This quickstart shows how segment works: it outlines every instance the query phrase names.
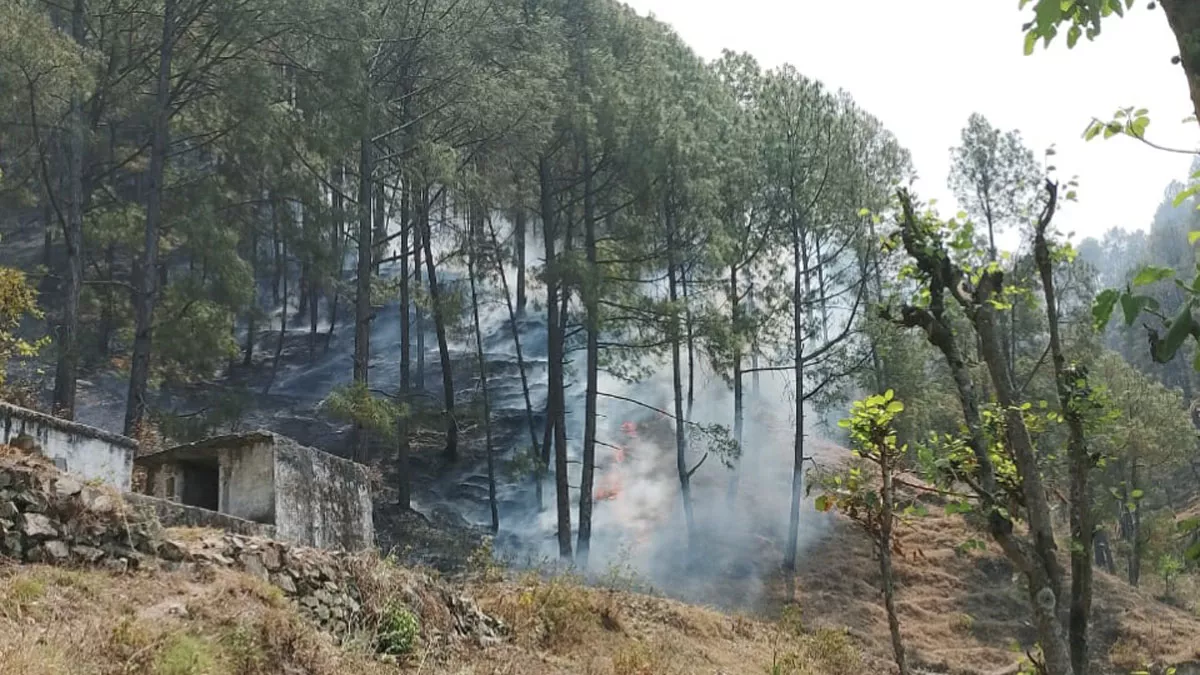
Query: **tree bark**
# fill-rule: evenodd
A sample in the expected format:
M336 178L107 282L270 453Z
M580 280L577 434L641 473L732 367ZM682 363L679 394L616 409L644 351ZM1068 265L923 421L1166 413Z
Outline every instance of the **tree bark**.
M793 285L794 370L795 422L791 500L787 548L785 552L784 567L789 573L789 581L796 569L800 507L803 491L803 471L805 458L804 445L804 312L804 286L807 281L806 260L802 253L802 232L797 218L793 216L791 224L794 268Z
M138 431L144 418L152 347L153 315L157 295L156 280L160 228L162 219L163 184L169 141L169 123L171 100L171 73L174 38L176 0L164 0L162 43L160 48L149 174L148 198L145 214L143 251L138 271L138 284L135 300L135 334L131 362L130 381L124 427L124 435L131 436Z
M1200 120L1200 6L1192 0L1161 0L1161 4L1170 26L1177 39L1181 61L1196 115Z
M687 462L688 445L682 379L681 334L679 323L676 317L672 317L668 330L672 356L672 377L676 450L676 460L689 545L689 550L694 546L695 528L690 481L691 474ZM664 198L664 219L668 257L668 297L673 306L679 299L678 280L679 268L676 261L676 244L674 214L669 196Z
M417 214L417 222L412 223L413 253L413 273L414 313L412 329L415 333L416 371L415 389L420 392L425 391L425 327L422 307L420 301L414 295L420 291L422 275L422 260L424 229L428 217L429 199L429 186L425 185L419 195L421 207Z
M513 238L514 258L516 270L516 312L518 316L523 316L525 311L527 302L526 293L526 213L523 207L518 207L514 219L514 233Z
M1034 253L1042 284L1049 330L1049 341L1060 407L1068 428L1068 459L1070 478L1070 523L1072 539L1071 552L1071 592L1069 626L1069 641L1072 665L1075 675L1088 675L1088 625L1091 611L1093 575L1092 557L1094 526L1091 511L1092 498L1089 477L1092 465L1085 438L1083 413L1076 392L1083 388L1076 382L1083 378L1086 388L1086 372L1067 365L1060 334L1058 307L1050 244L1046 238L1046 230L1054 215L1057 204L1057 185L1047 182L1048 202L1035 230Z
M886 610L895 660L901 675L908 675L910 671L907 664L895 602L895 588L891 555L893 533L894 507L893 472L888 449L880 447L879 462L882 480L881 491L880 543L880 564Z
M287 263L287 243L285 238L280 238L280 256L276 261L281 270L276 271L282 282L282 287L280 319L280 324L276 347L272 364L271 374L263 391L263 396L268 395L277 375L285 343L288 315L289 289ZM277 203L273 198L270 205L273 221L278 222Z
M334 174L332 182L335 187L332 193L331 199L333 212L332 227L332 246L334 263L335 267L333 271L333 289L330 295L330 323L326 336L324 348L325 352L329 351L338 319L341 290L340 286L343 279L346 253L345 248L346 239L345 234L345 201L340 189L345 186L345 169L344 165L334 170Z
M557 535L560 557L566 560L572 557L570 499L567 477L567 464L565 430L562 420L565 406L565 396L563 390L563 337L561 327L559 296L561 281L556 259L555 242L558 235L555 214L554 194L551 190L551 170L548 158L542 157L539 161L539 175L541 190L543 236L545 251L545 282L547 290L548 407L547 428L553 427L557 518Z
M357 267L355 305L355 341L353 361L353 381L367 388L369 380L370 336L372 317L371 294L373 238L372 209L374 191L372 142L369 131L364 131L360 141L357 248ZM369 438L368 430L360 423L356 423L354 429L354 459L363 464L368 460Z
M62 318L56 333L58 353L52 409L55 415L67 419L74 419L80 351L79 346L79 318L80 298L83 281L83 173L86 121L82 106L82 97L78 85L73 83L67 122L67 183L68 187L67 218L64 224L64 239L66 251L66 285L63 302ZM71 33L74 40L81 48L85 46L84 0L74 0L71 15Z
M408 257L409 232L412 222L410 215L411 201L411 191L406 180L401 189L400 224L400 301L400 382L401 402L405 407L398 418L397 489L397 505L404 510L411 508L410 460L409 418L411 413L412 398L411 365L410 287Z
M730 265L730 280L728 300L730 305L731 321L734 333L734 343L732 356L734 421L733 429L735 441L740 451L743 447L744 419L744 397L742 375L742 352L740 340L741 320L741 307L739 299L738 265ZM739 476L743 459L740 455L730 477L727 493L727 502L731 508L736 500Z
M587 264L581 292L585 313L586 351L586 377L583 445L579 505L579 525L577 549L577 561L582 569L586 569L590 547L597 426L598 370L599 348L599 292L600 274L597 261L595 200L589 142L586 131L579 134L582 160L584 199L584 242Z
M482 232L482 209L475 203L471 206L469 240L467 257L477 361L478 363L483 410L485 437L485 449L488 478L488 496L492 531L494 535L499 529L499 519L497 503L493 445L490 418L490 402L488 384L487 364L483 348L482 332L480 326L479 303L476 280L477 260L477 244Z
M429 214L430 205L427 200L422 209L422 244L424 249L426 272L438 344L442 375L444 410L447 417L444 456L448 461L456 461L458 456L457 446L458 428L455 412L455 402L452 363L449 351L446 324L431 246L431 230Z
M251 299L247 314L247 331L243 351L242 366L249 368L253 363L253 355L256 339L259 289L258 283L258 233L257 222L251 229L248 255L250 259L252 284Z
M534 465L533 479L535 487L537 505L539 513L545 505L543 492L544 466L541 462L541 454L539 446L523 352L517 321L517 314L510 295L506 272L502 260L498 257L495 262L501 282L509 318L509 324L514 345L521 382L531 446L531 455ZM488 223L493 250L500 251L499 240L490 219Z

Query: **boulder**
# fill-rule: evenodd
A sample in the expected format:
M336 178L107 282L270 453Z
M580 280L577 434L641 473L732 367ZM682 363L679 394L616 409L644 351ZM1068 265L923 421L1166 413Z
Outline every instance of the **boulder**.
M53 522L45 514L33 512L35 513L25 513L22 517L21 531L28 537L33 538L49 538L57 536L58 531Z

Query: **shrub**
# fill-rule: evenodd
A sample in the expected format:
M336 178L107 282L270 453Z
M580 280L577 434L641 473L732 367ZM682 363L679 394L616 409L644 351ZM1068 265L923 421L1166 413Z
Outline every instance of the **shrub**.
M216 660L208 643L194 636L185 634L176 634L170 638L154 660L152 672L156 675L208 675L216 673Z
M377 649L380 653L399 656L411 653L415 647L417 639L420 633L420 622L414 613L402 604L397 602L390 605L383 611L376 639Z

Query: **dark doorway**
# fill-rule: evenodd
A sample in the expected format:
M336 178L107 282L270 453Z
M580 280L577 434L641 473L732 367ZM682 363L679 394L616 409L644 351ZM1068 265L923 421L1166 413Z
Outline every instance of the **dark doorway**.
M209 464L191 463L183 463L179 465L183 483L181 498L182 503L214 511L218 511L219 497L219 472L217 462Z

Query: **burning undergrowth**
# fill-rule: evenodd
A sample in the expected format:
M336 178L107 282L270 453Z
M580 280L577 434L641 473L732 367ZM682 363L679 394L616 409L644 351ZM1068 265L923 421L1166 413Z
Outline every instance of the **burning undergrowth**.
M732 420L733 398L722 381L699 382L691 417L686 466L695 470L690 480L695 525L690 533L684 516L673 417L666 413L671 400L662 380L653 379L619 390L623 398L603 400L597 448L591 552L586 573L597 578L619 576L634 586L659 591L684 600L743 610L760 610L767 604L766 590L780 573L787 538L793 463L793 427L783 377L754 393L747 393L745 431L739 459L728 454L728 420ZM531 518L502 518L502 535L498 540L498 553L519 565L553 565L558 553L554 537L553 483L546 485L546 508ZM800 543L802 549L823 532L828 518L814 511L806 499L802 507ZM572 464L572 524L577 527L578 463ZM819 442L811 429L806 445L823 447L817 454L826 454L831 444Z

